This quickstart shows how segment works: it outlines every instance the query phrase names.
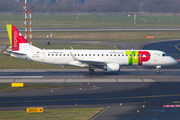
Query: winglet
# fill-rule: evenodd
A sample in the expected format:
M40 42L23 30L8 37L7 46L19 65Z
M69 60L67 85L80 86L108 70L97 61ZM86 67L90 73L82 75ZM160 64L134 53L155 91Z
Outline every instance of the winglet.
M70 46L71 50L73 50L73 47Z
M74 60L75 61L79 61L74 55L70 52L71 55Z

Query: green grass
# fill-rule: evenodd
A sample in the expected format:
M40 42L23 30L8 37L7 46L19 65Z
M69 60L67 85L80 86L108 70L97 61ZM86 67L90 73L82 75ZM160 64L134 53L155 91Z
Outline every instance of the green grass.
M35 62L22 59L12 57L2 54L0 54L0 62L1 60L0 68L3 69L68 69L72 68L70 69L76 69L81 67L70 66L66 66L63 68L60 66L51 65L47 64L43 64ZM59 43L54 43L51 45L45 45L42 43L37 42L33 43L33 44L38 47L47 49L47 48L51 49L49 48L58 49L70 49L70 45L63 45L59 45ZM84 45L71 45L74 49L119 49L115 46L103 46L105 45L99 46L95 45L90 46Z
M86 32L52 32L53 36L53 39L78 40L92 40L96 42L103 41L119 41L128 42L133 41L131 42L148 41L157 40L174 39L179 39L180 37L180 31L106 31L90 32L84 31ZM49 39L45 37L50 34L48 33L50 32L33 32L33 38L39 39ZM7 38L7 41L8 41L8 37L7 32L1 32L0 37ZM153 36L156 38L152 39L147 39L143 37L145 36ZM1 44L6 44L7 42L3 41L0 43ZM71 45L79 45L77 44L68 44ZM24 32L21 33L24 35ZM61 44L61 45L65 45L66 44ZM51 37L50 39L52 39ZM59 44L60 45L60 41ZM67 43L66 45L68 45ZM34 42L33 43L34 45Z
M135 25L130 21L132 20L133 22L133 16L130 17L126 16L117 16L95 15L42 15L33 15L33 28L153 28L151 27L156 28L156 27L160 28L167 27L167 28L172 27L180 27L180 16L137 16L137 24ZM78 40L82 40L115 41L119 41L128 42L133 41L137 42L138 41L155 40L172 39L176 39L180 38L180 36L179 31L100 31L92 32L94 31L89 32L85 31L73 32L64 32L60 31L62 32L52 32L53 34L53 39L59 39ZM19 30L19 28L23 28L24 30L24 15L0 15L0 29L6 29L6 22L9 24L14 24ZM33 32L33 38L38 38L47 39L47 35L51 34L49 33L51 32ZM8 37L7 32L0 32L0 38L6 38ZM155 36L155 39L145 39L144 36L148 36L150 35ZM21 33L24 35L24 32ZM146 22L143 21L146 20ZM13 17L13 22L12 20Z
M26 113L26 111L25 110L21 111L0 111L0 119L5 120L41 120L45 119L52 120L56 119L61 120L88 120L95 115L104 109L105 108L72 108L70 109L54 109L44 110L44 112L42 113Z
M25 82L24 87L21 88L21 87L16 88L18 87L11 87L11 84L9 83L0 83L0 92L5 92L16 91L31 90L40 89L53 88L68 87L73 87L69 85L59 85L45 84L32 84L26 83ZM1 116L0 118L1 120Z
M137 23L135 26L133 22L134 17L133 16L127 17L129 16L118 16L98 15L51 15L33 15L32 18L32 22L33 28L140 28L160 27L180 27L180 16L137 16ZM23 24L24 19L24 15L0 15L0 29L5 29L5 24L13 24L18 28L24 28L24 22ZM144 21L145 19L146 21L145 23ZM12 20L13 17L13 22ZM159 21L160 19L160 23ZM174 23L173 21L174 19Z

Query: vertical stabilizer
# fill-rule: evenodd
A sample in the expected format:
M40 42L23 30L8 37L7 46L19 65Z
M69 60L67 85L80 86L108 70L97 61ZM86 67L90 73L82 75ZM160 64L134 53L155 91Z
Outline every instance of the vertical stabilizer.
M14 25L6 25L7 29L10 42L12 50L13 51L19 51L19 47L20 45L18 44L23 43L28 43L22 35L15 27Z

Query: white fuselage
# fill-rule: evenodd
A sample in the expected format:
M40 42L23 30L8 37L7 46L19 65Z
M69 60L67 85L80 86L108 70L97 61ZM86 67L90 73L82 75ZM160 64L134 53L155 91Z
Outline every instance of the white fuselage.
M177 61L171 57L166 55L164 52L156 50L38 50L40 51L35 51L29 52L25 55L20 55L12 54L12 56L25 59L43 63L61 65L71 65L84 67L88 67L88 65L80 62L78 62L75 60L73 59L75 58L79 60L90 61L94 62L94 61L98 62L111 63L118 63L121 65L138 65L155 66L172 65L176 63L177 63ZM143 53L141 55L141 52L145 52Z

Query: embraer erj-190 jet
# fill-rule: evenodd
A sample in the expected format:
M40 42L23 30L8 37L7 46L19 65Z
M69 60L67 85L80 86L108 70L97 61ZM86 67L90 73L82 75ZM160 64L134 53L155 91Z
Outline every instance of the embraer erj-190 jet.
M168 56L165 52L157 50L76 50L52 49L44 50L46 49L41 49L29 44L15 27L14 25L7 25L6 24L8 33L11 46L11 50L9 48L7 52L10 56L19 58L47 64L60 65L60 66L69 65L81 67L85 67L89 68L89 74L94 74L94 69L99 68L105 70L109 72L118 71L120 71L120 66L131 65L155 66L156 66L157 70L157 73L159 73L159 68L161 68L161 66L169 65L173 65L177 63L175 59L170 56Z

